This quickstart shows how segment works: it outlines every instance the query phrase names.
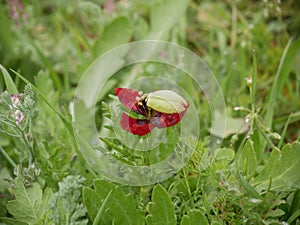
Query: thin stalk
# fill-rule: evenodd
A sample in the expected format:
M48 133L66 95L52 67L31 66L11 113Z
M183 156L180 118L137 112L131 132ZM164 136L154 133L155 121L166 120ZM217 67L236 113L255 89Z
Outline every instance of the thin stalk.
M97 214L93 223L93 225L98 225L100 221L102 215L105 209L105 206L109 198L110 197L113 190L111 190L107 195L102 204Z
M286 122L283 130L281 134L281 138L279 143L278 146L279 150L283 144L285 135L291 119L293 115L293 114L292 112L288 118L287 122Z
M12 159L0 145L0 151L11 165L15 168L17 167L17 165Z

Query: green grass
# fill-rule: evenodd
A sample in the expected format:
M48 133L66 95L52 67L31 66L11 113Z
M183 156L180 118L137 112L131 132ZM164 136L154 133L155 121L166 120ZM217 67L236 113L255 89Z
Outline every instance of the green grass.
M300 91L300 72L299 5L293 1L219 1L156 0L152 1L113 1L112 13L107 1L62 1L43 2L32 0L22 2L23 8L19 8L18 17L12 17L12 0L0 5L0 93L0 224L179 224L183 225L212 224L300 224ZM76 93L76 88L85 71L98 56L119 45L148 39L154 39L175 42L191 50L207 63L221 87L226 105L227 127L226 134L222 136L213 125L213 112L203 90L182 71L156 62L141 63L121 69L108 80L105 87L97 97L95 108L96 116L92 118L97 127L99 145L89 146L89 131L77 134L81 122L87 128L91 120L90 113L83 104L75 113L83 119L74 121L71 103ZM156 76L160 76L175 83L186 92L184 97L196 106L192 115L187 113L186 118L198 117L200 139L184 138L179 142L180 125L163 130L154 129L153 136L146 136L140 139L120 130L115 134L114 129L119 123L118 115L112 113L111 105L119 103L112 88L125 86L130 81L134 82L132 88L146 92L159 89L172 89L175 85L163 82ZM146 186L132 186L110 181L104 171L115 162L123 162L125 167L116 167L123 176L131 172L126 166L145 166L145 170L135 177L128 174L137 183L146 178L152 171L147 168L169 157L176 145L176 157L185 157L179 153L193 147L193 153L184 166L170 177ZM159 139L160 135L164 135L164 142L150 151L140 151L137 147L146 148ZM19 103L12 102L11 94L18 94L22 97ZM99 152L111 156L110 160L104 161L98 158ZM123 61L119 54L112 63L117 65ZM179 165L169 165L166 169L175 168ZM138 81L139 78L147 78L147 82Z

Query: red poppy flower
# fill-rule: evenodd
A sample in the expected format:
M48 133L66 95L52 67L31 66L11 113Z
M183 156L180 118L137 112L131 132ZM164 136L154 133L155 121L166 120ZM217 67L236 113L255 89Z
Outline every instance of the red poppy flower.
M130 117L127 113L123 112L120 123L121 127L125 130L133 134L141 136L145 135L152 131L155 127L159 128L163 128L173 126L180 122L185 113L189 106L189 102L185 100L180 96L174 92L169 90L163 90L152 92L148 94L143 94L136 90L124 88L115 88L114 90L120 101L124 106L135 113L144 116L140 119Z

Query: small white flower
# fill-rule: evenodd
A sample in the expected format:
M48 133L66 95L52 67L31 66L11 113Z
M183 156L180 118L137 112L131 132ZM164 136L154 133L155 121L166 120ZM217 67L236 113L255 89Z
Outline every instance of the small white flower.
M247 85L251 85L252 83L252 77L247 77L249 78L246 78Z
M19 110L16 110L14 113L14 117L16 121L16 123L17 125L21 123L24 119L25 117L24 113Z
M13 107L17 107L20 103L21 97L19 94L12 94L10 95Z

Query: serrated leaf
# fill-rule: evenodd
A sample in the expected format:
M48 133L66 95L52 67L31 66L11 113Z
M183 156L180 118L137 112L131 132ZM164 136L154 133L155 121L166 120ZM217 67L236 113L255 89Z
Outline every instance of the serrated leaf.
M268 188L270 181L271 177L271 190L285 191L290 189L293 186L300 186L300 177L299 173L300 169L300 142L297 141L293 143L285 145L282 150L282 151L275 149L272 151L271 155L267 164L260 174L256 177L252 183L258 191L266 190Z
M84 188L83 193L83 199L88 211L88 213L91 219L94 220L103 203L104 200L111 191L109 199L105 204L105 208L100 219L100 224L112 224L114 221L114 224L125 224L138 225L143 224L144 217L141 211L137 210L135 201L131 195L126 195L120 187L113 184L107 181L101 180L95 180L94 185L94 190L89 188Z
M122 17L118 17L111 22L108 26L106 26L102 34L101 33L101 38L95 43L94 52L95 57L99 56L108 51L122 44L129 42L132 36L132 30L130 22L127 17L121 16Z
M197 210L190 210L187 215L184 215L181 221L181 225L207 225L209 224L207 219L203 213L201 211Z
M53 192L49 189L46 190L44 195L44 197L40 186L38 183L34 183L30 188L25 188L23 181L19 171L19 174L16 180L16 187L13 192L16 199L8 202L6 206L10 214L14 216L15 219L19 222L23 222L31 225L34 224L38 224L43 217L49 200Z
M146 219L147 225L171 225L176 224L176 220L174 206L168 193L161 185L156 185L153 190L152 195L152 202L149 203L149 215L147 215Z
M49 212L48 217L53 224L75 224L86 225L89 221L85 218L87 210L81 202L81 194L82 184L85 180L83 177L70 175L59 182L59 188L58 192L54 193L49 203Z

